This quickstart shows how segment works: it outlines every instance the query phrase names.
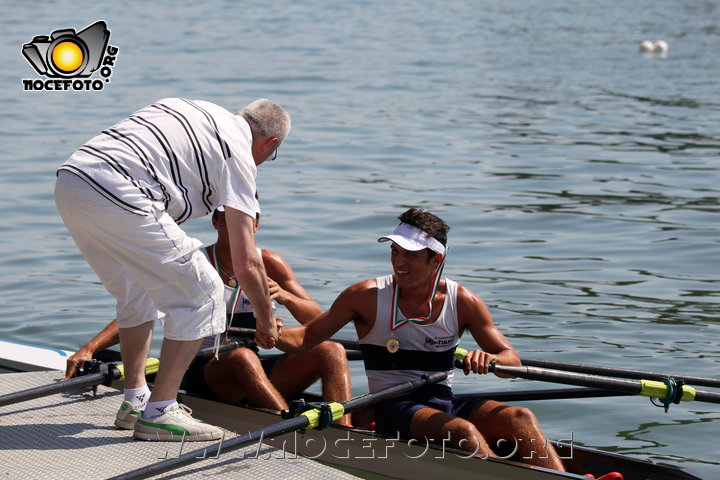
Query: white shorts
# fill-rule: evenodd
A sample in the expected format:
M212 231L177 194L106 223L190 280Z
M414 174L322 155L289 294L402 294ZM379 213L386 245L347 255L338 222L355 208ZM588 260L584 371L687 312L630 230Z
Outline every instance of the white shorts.
M226 322L222 280L200 249L202 243L186 234L168 214L151 204L150 215L137 215L124 210L102 196L81 178L62 169L58 174L55 191L55 199L58 211L81 252L107 289L117 299L117 321L120 328L132 327L164 317L164 335L167 339L189 341L224 332Z

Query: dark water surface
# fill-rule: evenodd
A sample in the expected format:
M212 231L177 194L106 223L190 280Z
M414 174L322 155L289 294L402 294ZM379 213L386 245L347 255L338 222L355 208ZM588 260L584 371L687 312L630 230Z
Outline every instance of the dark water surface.
M207 2L102 3L92 2L21 3L5 10L1 23L0 116L0 239L1 338L74 350L114 316L114 304L80 256L56 212L52 195L55 168L84 141L141 106L166 96L206 99L235 110L261 95L282 103L293 116L293 130L275 163L261 166L259 182L264 217L258 243L284 255L308 289L325 308L346 285L389 272L388 249L374 240L394 227L397 215L410 206L428 208L452 226L446 274L476 291L489 304L496 322L523 356L716 377L720 366L720 221L719 194L720 5L710 1L476 2L448 0L422 2ZM529 402L551 438L573 438L578 443L686 466L713 478L720 472L720 408L711 404L681 404L665 414L643 397ZM19 52L24 42L59 28L82 28L103 19L111 30L110 44L120 49L111 80L101 92L22 92L21 78L37 76ZM459 376L457 391L536 388L532 382ZM671 47L666 55L639 53L638 45L645 40L665 39ZM206 242L214 238L208 218L191 221L186 229ZM354 392L367 391L362 367L353 365ZM355 336L349 327L340 335Z

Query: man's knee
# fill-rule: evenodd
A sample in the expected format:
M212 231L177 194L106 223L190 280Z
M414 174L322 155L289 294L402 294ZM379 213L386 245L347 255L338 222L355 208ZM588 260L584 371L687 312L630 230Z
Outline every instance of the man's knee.
M316 353L326 364L345 364L347 361L346 352L344 347L338 343L329 341L325 341L315 347Z
M537 419L530 409L521 407L508 407L508 413L511 419L512 423L517 424L528 425L536 423Z
M220 357L220 362L227 362L228 366L232 366L233 368L246 369L251 369L260 366L259 358L255 352L247 348L237 348Z
M488 453L486 450L486 443L481 434L474 424L468 421L456 421L461 419L457 419L449 425L449 440L452 445L463 450L481 454Z

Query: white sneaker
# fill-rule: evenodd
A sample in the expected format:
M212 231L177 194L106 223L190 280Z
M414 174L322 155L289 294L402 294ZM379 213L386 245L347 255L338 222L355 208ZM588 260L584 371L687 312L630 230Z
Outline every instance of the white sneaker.
M115 426L121 429L132 430L138 417L140 416L141 412L140 410L136 409L132 403L128 401L123 401L117 413L115 421Z
M223 431L216 427L202 422L192 418L190 408L182 404L174 403L165 409L163 414L150 420L144 418L140 414L135 423L133 436L138 439L154 441L208 441L220 439L223 435Z

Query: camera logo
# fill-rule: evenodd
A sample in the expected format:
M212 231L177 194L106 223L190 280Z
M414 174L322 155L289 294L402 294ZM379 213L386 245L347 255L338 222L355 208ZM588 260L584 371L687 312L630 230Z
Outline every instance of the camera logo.
M119 49L108 44L110 33L104 21L99 21L78 32L71 28L54 30L49 36L43 35L36 36L22 47L22 54L36 71L49 79L22 79L24 90L37 91L73 90L98 91L104 89L104 84L109 82ZM88 78L98 70L103 80L97 78L93 80Z

